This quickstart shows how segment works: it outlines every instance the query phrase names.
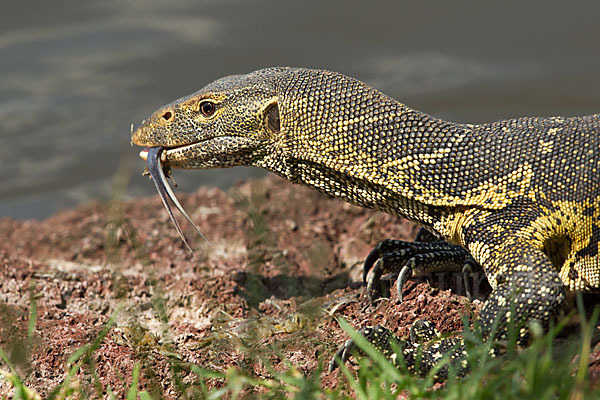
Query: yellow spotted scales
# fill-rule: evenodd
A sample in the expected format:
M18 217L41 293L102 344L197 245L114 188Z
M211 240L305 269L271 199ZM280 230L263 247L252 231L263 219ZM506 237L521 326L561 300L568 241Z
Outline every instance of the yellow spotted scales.
M376 298L379 278L384 274L400 271L399 290L408 277L443 270L467 270L478 263L484 270L493 289L480 314L479 322L488 337L495 319L500 323L494 338L505 339L509 320L522 325L519 341L525 345L528 338L527 321L538 320L545 329L565 304L565 290L591 291L600 288L600 175L600 116L533 118L522 118L477 125L447 122L410 108L355 79L329 71L294 68L268 68L248 74L225 77L158 110L133 133L133 143L143 147L164 147L163 156L170 167L190 169L219 168L241 165L262 167L296 183L303 183L325 193L368 208L374 208L415 221L444 242L412 243L388 240L379 244L366 260L365 277L370 270L369 295ZM435 366L443 354L451 352L454 364L465 373L468 367L462 357L464 348L461 337L440 339L424 330L428 323L419 320L408 341L396 339L409 368L422 375ZM393 337L383 326L362 328L361 332L392 361L397 362L398 356L389 345ZM345 361L355 348L351 340L337 354ZM418 348L423 351L423 359L416 371L412 365ZM448 368L438 371L442 379Z

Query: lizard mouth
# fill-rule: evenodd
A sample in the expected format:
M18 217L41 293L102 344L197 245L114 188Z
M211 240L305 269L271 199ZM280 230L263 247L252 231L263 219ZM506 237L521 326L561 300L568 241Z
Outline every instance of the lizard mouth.
M148 161L149 151L154 148L158 148L162 149L160 153L160 161L164 163L168 162L170 156L177 158L183 154L185 154L187 150L200 146L204 146L217 145L224 140L239 140L242 138L226 135L221 136L211 137L205 139L182 145L172 146L159 146L147 147L140 151L139 155L143 160Z
M139 155L144 161L148 161L149 153L152 148L161 148L162 150L160 153L160 161L164 162L167 160L167 156L170 152L179 151L185 151L186 148L190 148L195 146L203 142L194 142L194 143L178 146L166 147L168 146L147 147L140 151Z
M264 146L265 141L254 138L235 135L224 135L206 138L182 145L170 146L158 145L147 147L140 151L139 156L147 162L150 160L150 153L152 149L161 149L159 156L159 160L166 166L179 169L195 169L218 168L237 165L248 165L255 149Z

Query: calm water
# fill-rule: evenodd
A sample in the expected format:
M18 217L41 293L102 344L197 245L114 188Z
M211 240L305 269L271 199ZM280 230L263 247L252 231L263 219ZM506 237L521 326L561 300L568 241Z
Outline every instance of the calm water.
M115 192L113 181L118 171L128 179L126 196L155 194L152 183L139 175L145 164L136 156L139 149L129 147L130 124L137 124L161 105L198 89L210 81L227 74L247 72L273 64L334 69L359 78L403 102L428 113L458 121L480 122L525 115L574 115L600 112L600 2L503 1L494 3L477 1L304 1L299 2L230 0L198 1L23 1L4 1L0 21L0 215L21 218L42 218L57 210L96 198L110 198ZM180 191L192 191L200 185L226 186L237 179L261 174L260 170L237 168L217 171L175 171Z

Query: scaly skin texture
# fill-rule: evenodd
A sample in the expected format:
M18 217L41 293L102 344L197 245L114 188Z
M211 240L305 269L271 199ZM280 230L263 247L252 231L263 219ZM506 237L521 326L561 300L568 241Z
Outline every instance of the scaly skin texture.
M243 75L225 77L157 111L133 133L133 143L144 147L164 146L166 161L172 168L217 168L245 165L263 167L295 183L303 183L325 193L365 207L378 209L419 223L447 244L435 243L424 257L411 243L384 240L369 257L365 274L376 260L368 294L376 298L375 285L382 274L403 270L406 277L434 271L458 269L472 256L484 270L493 289L479 316L484 335L489 336L495 319L499 324L493 338L505 339L510 320L522 325L518 338L524 345L528 339L527 321L536 320L545 328L564 306L566 290L588 291L600 288L600 116L535 118L522 118L478 125L447 122L407 107L359 81L334 72L294 68L270 68ZM436 339L430 334L421 335L429 340L413 339L399 341L399 348L410 367L419 346L423 352L423 361L415 372L424 374L434 367L444 352L450 352L456 365L464 371L468 369L461 357L465 350L461 337ZM399 357L390 346L391 335L384 327L364 328L361 332L395 363ZM350 342L340 354L345 360L354 345ZM443 379L447 369L438 372Z

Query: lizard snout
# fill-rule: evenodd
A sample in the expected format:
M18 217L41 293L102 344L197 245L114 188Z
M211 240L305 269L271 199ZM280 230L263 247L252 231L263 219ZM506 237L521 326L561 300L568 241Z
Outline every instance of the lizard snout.
M176 116L175 109L169 105L154 112L148 119L144 120L141 124L132 134L132 142L138 146L149 147L153 147L161 145L170 145L170 143L163 143L165 138L161 132L174 122L175 122Z

